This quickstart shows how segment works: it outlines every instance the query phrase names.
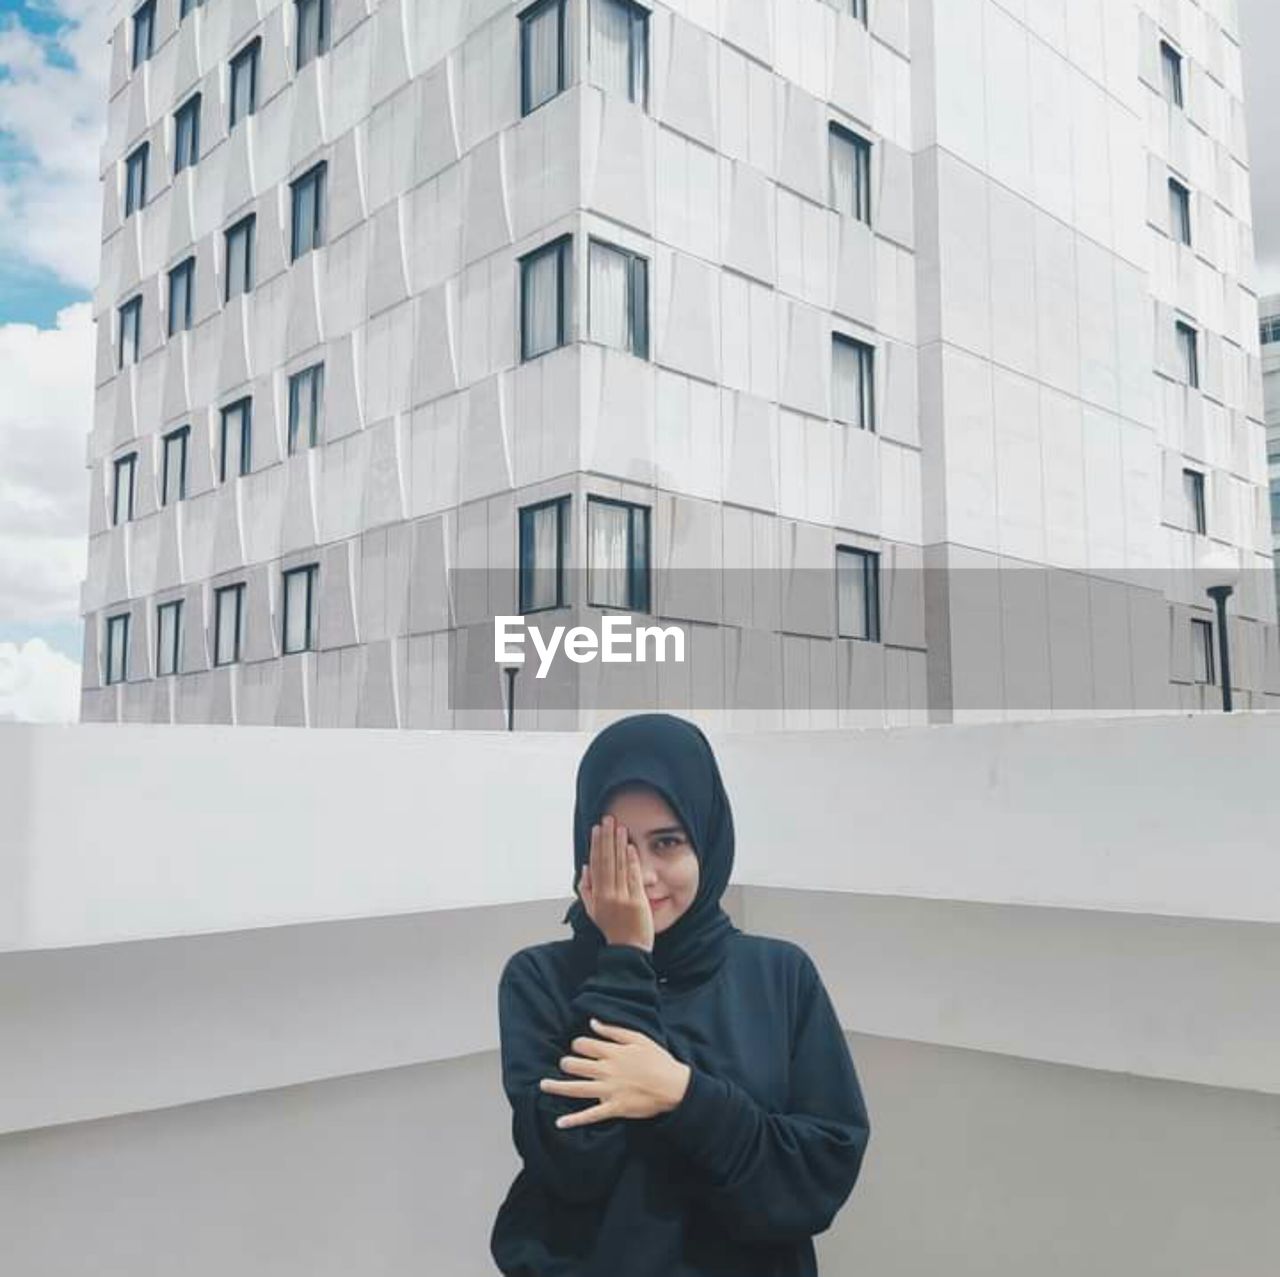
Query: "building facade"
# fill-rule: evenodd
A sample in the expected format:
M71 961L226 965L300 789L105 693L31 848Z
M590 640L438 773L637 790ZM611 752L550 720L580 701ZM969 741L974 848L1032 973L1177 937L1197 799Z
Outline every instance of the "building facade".
M1233 4L1144 0L1008 7L993 0L540 0L148 1L120 12L113 39L94 415L82 714L84 719L446 728L503 726L507 683L494 649L494 616L521 615L547 629L629 613L681 631L684 661L611 666L559 659L545 681L527 663L516 681L516 727L579 728L618 708L660 707L717 717L728 726L831 726L1210 707L1216 703L1215 621L1202 587L1210 570L1234 576L1230 637L1238 705L1280 704L1280 684L1239 45Z

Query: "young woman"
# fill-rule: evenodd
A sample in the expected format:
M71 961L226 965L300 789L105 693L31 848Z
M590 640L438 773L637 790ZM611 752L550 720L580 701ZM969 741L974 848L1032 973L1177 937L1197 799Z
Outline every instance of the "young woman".
M490 1238L492 1256L506 1277L801 1277L817 1273L812 1236L827 1229L856 1182L869 1136L868 1115L847 1043L815 965L798 944L739 931L719 905L734 863L734 832L730 806L710 744L698 726L668 714L646 712L613 722L594 738L579 764L574 821L576 891L579 896L565 916L575 936L522 949L507 961L499 986L502 1074L522 1168L500 1208Z

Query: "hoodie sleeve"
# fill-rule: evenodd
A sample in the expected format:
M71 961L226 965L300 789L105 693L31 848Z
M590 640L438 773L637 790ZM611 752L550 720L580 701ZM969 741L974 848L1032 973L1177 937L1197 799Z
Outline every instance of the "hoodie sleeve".
M616 1180L628 1150L628 1119L614 1118L567 1128L555 1127L556 1117L594 1105L596 1101L545 1092L540 1086L541 1077L568 1078L559 1063L575 1037L591 1035L590 1017L635 1028L665 1045L655 973L648 953L632 945L605 945L599 950L596 968L572 997L568 1022L534 965L523 952L513 955L504 969L499 986L499 1012L503 1085L513 1110L513 1142L529 1173L562 1200L579 1203L606 1197Z
M684 1096L677 1108L652 1120L652 1125L702 1172L697 1195L733 1238L747 1242L780 1242L802 1240L827 1230L855 1184L870 1135L868 1115L845 1036L817 970L805 956L806 984L791 1053L789 1100L786 1113L768 1112L737 1084L694 1067Z

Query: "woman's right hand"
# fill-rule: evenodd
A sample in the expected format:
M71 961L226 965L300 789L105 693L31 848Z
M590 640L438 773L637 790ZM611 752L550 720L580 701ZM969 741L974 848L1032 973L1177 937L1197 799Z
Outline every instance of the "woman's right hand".
M654 924L651 906L644 890L638 852L629 842L626 827L617 823L612 815L605 814L601 823L592 826L589 863L583 868L579 881L579 893L589 916L610 944L632 944L651 952L654 944Z

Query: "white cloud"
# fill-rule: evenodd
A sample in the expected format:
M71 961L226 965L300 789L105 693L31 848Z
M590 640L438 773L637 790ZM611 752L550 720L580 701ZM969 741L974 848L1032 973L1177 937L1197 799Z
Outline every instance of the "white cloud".
M42 639L33 638L21 645L5 642L0 644L0 721L63 723L79 721L80 666L48 646Z
M51 270L66 283L90 289L97 280L100 232L99 157L105 131L111 5L105 0L57 0L40 6L66 23L53 37L37 37L13 16L0 16L0 128L3 135L4 166L0 167L0 258Z
M0 325L0 537L0 621L34 626L76 620L79 615L79 589L86 570L88 527L88 474L84 460L93 411L93 326L89 304L83 302L59 312L57 328L43 329L21 324Z

